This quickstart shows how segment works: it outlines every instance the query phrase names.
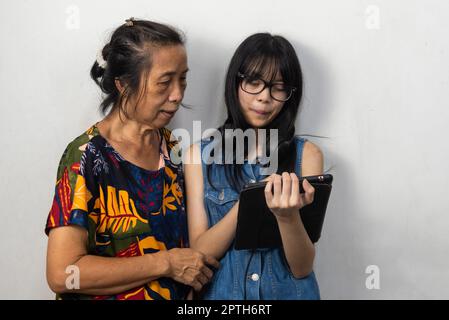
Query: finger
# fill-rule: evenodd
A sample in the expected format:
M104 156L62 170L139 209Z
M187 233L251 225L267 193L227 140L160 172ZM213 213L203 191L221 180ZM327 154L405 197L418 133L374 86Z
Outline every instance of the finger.
M273 184L271 180L270 179L266 185L264 192L265 192L265 196L266 202L269 208L271 206L273 198L272 190L273 186Z
M218 260L217 260L213 257L209 255L205 255L205 260L204 258L205 263L213 267L218 269L220 266L220 264Z
M190 285L192 286L195 291L199 292L202 288L203 287L201 283L198 281L193 281Z
M282 180L280 175L275 175L273 183L273 191L274 189L273 202L275 202L277 204L279 204L282 188Z
M196 276L194 275L199 271L194 269L189 268L187 274L183 277L181 282L192 287L195 291L199 291L201 290L203 286Z
M208 279L209 281L212 277L214 272L206 266L204 266L200 269L201 271Z
M299 180L296 174L294 173L292 173L290 174L291 178L291 187L292 185L291 193L291 197L290 199L292 203L298 203L298 202L300 195L299 184Z
M197 281L203 286L209 282L209 278L204 274L202 272L198 272L200 273L196 276Z
M309 204L313 202L315 189L306 179L304 179L303 184L303 185L305 192L304 196L305 202L305 204Z
M285 172L283 173L282 174L282 186L281 203L287 206L288 206L289 201L291 196L291 181L290 174L286 172Z
M194 299L193 292L194 294L194 290L192 289L190 289L189 292L186 297L186 300L192 300Z

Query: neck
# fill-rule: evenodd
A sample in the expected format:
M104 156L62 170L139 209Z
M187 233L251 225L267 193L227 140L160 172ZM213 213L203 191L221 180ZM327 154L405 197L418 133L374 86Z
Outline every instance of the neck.
M111 140L122 143L127 143L138 146L146 146L160 143L159 139L158 129L128 118L122 114L119 115L119 111L116 107L111 113L107 115L104 119L97 124L97 126L103 136L104 135Z
M250 148L248 156L248 160L257 158L256 157L256 156L259 157L262 155L262 145L260 145L258 137L258 128L254 128L255 132L256 140L256 145L254 146L250 146Z

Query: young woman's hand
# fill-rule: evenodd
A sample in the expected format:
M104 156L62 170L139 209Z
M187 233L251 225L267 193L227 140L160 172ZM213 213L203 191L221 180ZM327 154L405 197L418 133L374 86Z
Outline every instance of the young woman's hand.
M265 196L268 207L277 218L286 218L298 213L298 210L307 205L313 202L315 189L305 178L303 181L303 186L305 193L301 194L299 187L299 180L295 173L290 173L284 172L282 175L274 174L268 178L268 182L265 188Z

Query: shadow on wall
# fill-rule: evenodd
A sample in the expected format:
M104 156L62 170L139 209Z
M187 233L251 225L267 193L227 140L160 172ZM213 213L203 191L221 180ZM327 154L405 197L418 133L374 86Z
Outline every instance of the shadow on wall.
M216 128L226 119L226 111L224 103L224 86L226 70L234 48L229 48L219 47L220 43L217 41L213 42L200 39L193 39L189 38L186 44L189 64L188 85L182 102L190 108L181 108L173 119L169 125L169 129L182 128L187 129L192 137L192 121L201 121L201 126L203 131L209 128ZM223 55L227 58L222 59Z
M357 201L352 201L358 192L351 187L355 185L353 170L347 166L344 158L340 157L344 152L335 153L332 147L336 142L330 131L324 127L333 120L329 118L335 112L332 112L334 92L332 84L330 66L320 59L319 53L301 43L293 42L302 66L304 86L304 92L296 123L296 129L297 133L315 143L322 149L325 158L324 171L334 175L333 190L330 198L321 238L317 245L317 255L315 263L315 270L320 287L322 299L355 299L360 292L365 288L365 267L361 263L366 260L362 248L358 246L356 218L357 213L363 212L362 208L357 208Z

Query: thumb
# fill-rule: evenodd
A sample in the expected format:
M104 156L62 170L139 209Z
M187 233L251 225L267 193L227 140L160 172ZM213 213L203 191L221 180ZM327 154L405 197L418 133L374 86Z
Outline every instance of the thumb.
M312 191L310 190L313 189L313 187L309 182L307 179L304 179L303 183L303 187L306 192Z

